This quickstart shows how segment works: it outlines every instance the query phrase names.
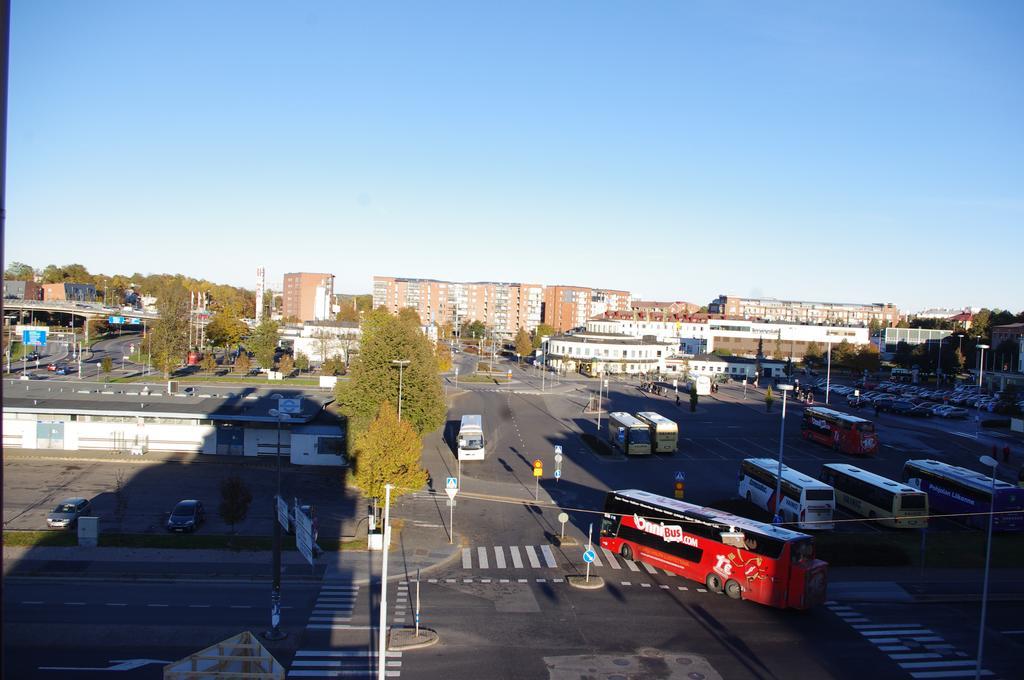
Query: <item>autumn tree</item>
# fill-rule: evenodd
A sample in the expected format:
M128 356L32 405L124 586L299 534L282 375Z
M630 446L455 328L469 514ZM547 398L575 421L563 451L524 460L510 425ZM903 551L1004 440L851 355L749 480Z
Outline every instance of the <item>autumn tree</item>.
M246 518L252 499L252 494L242 478L237 474L231 474L220 481L220 488L221 499L219 507L219 515L225 523L230 525L233 534L236 524L242 522Z
M308 356L302 352L298 352L295 356L295 366L298 370L303 371L308 371L310 366L310 361Z
M20 262L12 262L4 272L4 280L30 281L34 281L35 273L34 269L30 265Z
M409 419L398 420L395 404L385 400L380 405L377 415L366 430L355 437L353 469L353 479L366 497L383 498L386 484L392 484L391 500L419 489L426 483L426 473L420 466L422 442Z
M159 299L157 305L160 315L149 331L148 335L154 366L163 372L165 379L169 378L171 374L181 363L188 350L188 337L189 311L188 292L183 288L171 288Z
M279 361L278 366L278 370L286 377L291 375L295 368L295 362L291 356L292 355L284 354Z
M261 368L268 369L273 368L278 342L278 323L266 317L256 328L246 341L246 348L254 353L257 363Z
M520 328L514 340L515 351L520 362L522 357L530 354L533 349L532 341L528 333L524 328Z
M248 331L246 324L240 318L240 309L233 306L214 313L206 328L206 338L213 347L226 348L234 348L238 346Z
M444 421L446 409L433 346L420 329L418 317L415 312L393 316L383 309L376 309L364 316L360 353L350 367L350 380L338 385L336 394L343 413L349 417L350 429L357 433L365 431L379 410L381 403L386 400L398 404L400 370L391 363L396 359L409 361L402 371L403 419L407 419L418 434L437 429Z
M236 371L246 374L250 371L251 363L247 353L242 351L234 362L234 367Z
M550 337L556 334L557 332L555 328L547 324L542 323L537 326L532 335L532 345L533 349L537 349L541 347L541 344L544 337Z
M216 370L217 364L212 352L205 352L200 364L200 366L205 372L211 373Z

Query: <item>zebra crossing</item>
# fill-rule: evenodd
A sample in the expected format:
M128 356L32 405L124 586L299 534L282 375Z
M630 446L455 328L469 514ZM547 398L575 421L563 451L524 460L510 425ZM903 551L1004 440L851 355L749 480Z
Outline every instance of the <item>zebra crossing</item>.
M505 570L577 568L582 565L582 547L574 547L570 550L579 554L579 560L575 562L566 561L561 567L555 552L550 545L535 545L513 546L486 546L466 547L462 549L461 564L463 570ZM673 572L658 569L645 562L628 560L616 555L606 548L594 545L595 558L591 568L602 568L624 572L644 572L653 575L677 576Z
M959 651L933 630L922 624L912 623L876 623L853 607L829 600L825 605L880 651L884 653L912 678L916 680L939 678L976 678L977 661L964 652ZM990 678L995 675L992 671L983 668L978 676Z
M367 644L375 629L373 625L357 625L352 622L360 588L358 584L325 581L322 586L307 624L304 638L318 641L328 640L347 631L352 633L357 643L346 647L334 647L329 642L320 649L301 649L296 652L288 672L287 678L376 678L379 654ZM385 677L396 678L401 676L402 651L388 651L385 656ZM404 601L404 596L400 593L400 601Z

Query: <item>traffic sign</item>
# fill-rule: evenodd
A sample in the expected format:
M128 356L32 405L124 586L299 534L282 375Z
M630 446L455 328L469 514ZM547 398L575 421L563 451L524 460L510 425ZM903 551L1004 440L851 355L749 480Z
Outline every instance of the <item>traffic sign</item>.
M277 518L282 527L285 531L289 531L289 510L287 502L282 497L278 496L277 499Z
M533 462L533 476L537 477L541 477L543 474L543 462L539 459L535 459Z
M115 324L124 324L126 319L122 316L108 316L108 323Z
M459 489L458 482L458 478L454 477L447 477L446 479L445 490L450 499L454 499Z
M22 329L22 343L27 346L43 346L47 344L47 338L48 328L38 328L34 329Z
M592 549L587 549L583 554L583 558L586 563L590 563L594 562L596 558L596 552Z
M129 353L134 352L135 349L134 344L130 344L129 347Z
M558 516L557 517L558 521L563 524L567 522L569 518L568 514L564 512L560 512Z
M684 482L685 480L685 473L682 471L676 471L675 474L675 481L678 482Z
M562 474L561 469L556 469L554 472L554 476L556 479L560 479L561 475Z
M285 414L293 414L301 412L301 398L280 398L278 401L278 411Z
M562 453L557 453L554 457L554 461L559 464L562 462L563 458L564 457L560 454Z
M562 446L560 445L555 445L554 449L556 462L560 461L561 459L560 457L562 453Z

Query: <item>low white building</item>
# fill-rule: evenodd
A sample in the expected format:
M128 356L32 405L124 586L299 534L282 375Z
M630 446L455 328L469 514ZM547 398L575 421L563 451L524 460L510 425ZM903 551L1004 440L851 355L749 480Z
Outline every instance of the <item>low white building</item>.
M713 352L717 349L727 349L732 355L756 356L759 342L765 355L798 359L803 357L810 343L816 343L823 351L828 343L837 344L844 340L853 345L867 345L870 341L868 329L863 327L825 326L784 323L759 322L737 319L713 319L703 322L675 319L650 320L617 314L587 321L587 332L618 334L640 337L650 336L660 342L674 344L682 354L691 355Z
M756 377L775 378L784 376L786 362L764 359L760 362L761 374L757 377L757 360L753 358L730 356L721 356L713 354L700 354L690 357L679 357L668 360L666 374L681 374L688 377L708 376L714 379L752 380Z
M611 374L638 374L664 372L666 359L675 352L674 344L661 342L651 338L638 338L621 334L594 333L589 331L568 335L554 335L546 341L545 362L549 369L562 372L572 372L579 371L589 375Z
M348 364L352 353L358 352L361 330L357 322L321 321L302 324L288 324L279 331L282 346L289 347L293 350L293 357L301 353L308 357L312 365L321 365L326 359L337 358Z

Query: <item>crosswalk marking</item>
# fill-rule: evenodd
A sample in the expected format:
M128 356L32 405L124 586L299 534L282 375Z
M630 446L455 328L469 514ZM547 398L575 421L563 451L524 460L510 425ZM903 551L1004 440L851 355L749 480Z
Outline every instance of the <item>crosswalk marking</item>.
M550 546L546 545L541 545L541 551L546 563L549 568L555 568L557 564Z
M593 566L598 567L603 566L600 556L600 552L593 548L594 556Z
M495 546L495 560L497 568L502 569L506 568L506 564L503 547L501 546Z
M629 570L635 572L639 572L640 570L635 561L631 560L625 560L625 563Z
M620 570L621 568L615 559L613 555L607 548L601 547L601 551L604 553L610 567L615 570Z
M465 570L471 568L471 550L468 548L463 548L462 555L462 566Z
M488 568L488 558L486 548L481 546L482 547L478 547L478 559L480 567L484 569Z
M641 562L641 564L645 570L649 573L653 575L657 574L657 569L645 562Z
M513 565L514 568L519 569L523 568L523 563L519 551L518 546L510 546L509 550Z
M525 547L526 552L532 568L540 568L540 563L533 545L529 545Z

